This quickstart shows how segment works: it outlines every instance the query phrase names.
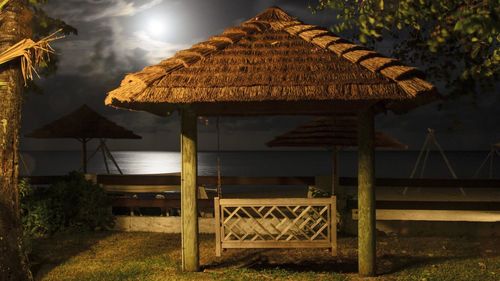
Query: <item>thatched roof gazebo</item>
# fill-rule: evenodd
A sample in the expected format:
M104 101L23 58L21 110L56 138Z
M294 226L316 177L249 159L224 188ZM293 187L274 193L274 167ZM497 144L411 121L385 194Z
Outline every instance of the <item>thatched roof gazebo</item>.
M26 137L35 138L53 139L64 138L76 139L82 144L82 169L85 174L87 171L87 142L94 138L102 140L99 148L103 149L103 155L108 155L119 169L103 140L106 139L141 139L141 136L137 135L132 132L102 116L86 105L83 105L74 111L26 135ZM104 160L107 168L106 156Z
M199 258L196 190L197 186L197 116L222 115L321 115L326 116L336 113L350 114L357 117L359 157L358 193L359 211L359 270L362 275L375 275L375 210L373 148L374 126L373 113L389 110L401 112L433 100L438 96L435 87L423 79L423 74L413 67L406 66L397 60L385 57L376 52L343 39L324 28L303 23L275 6L237 26L226 29L223 33L178 52L172 57L125 77L118 88L108 93L105 103L110 106L150 112L159 115L167 115L180 110L181 120L182 182L181 189L182 210L181 214L182 230L182 269L186 271L199 271Z

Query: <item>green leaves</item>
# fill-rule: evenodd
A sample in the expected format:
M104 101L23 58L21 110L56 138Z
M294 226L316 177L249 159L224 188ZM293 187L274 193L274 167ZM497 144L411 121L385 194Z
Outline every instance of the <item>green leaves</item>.
M365 44L382 40L386 42L393 42L393 54L408 62L424 68L428 73L430 78L436 77L433 82L438 83L445 83L447 89L453 92L453 87L459 87L465 93L477 92L481 85L496 83L499 75L500 27L499 17L500 13L500 0L402 0L394 1L372 0L316 0L316 9L330 9L339 21L333 27L336 33L355 34L351 39L356 39ZM471 85L469 89L464 89L462 85ZM446 75L442 74L445 69ZM463 82L457 83L458 79Z

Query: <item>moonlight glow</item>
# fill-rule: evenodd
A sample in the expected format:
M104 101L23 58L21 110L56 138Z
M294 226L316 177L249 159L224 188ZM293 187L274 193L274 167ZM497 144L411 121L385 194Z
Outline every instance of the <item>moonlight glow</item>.
M147 23L147 31L151 36L155 37L159 37L164 36L167 30L167 24L165 21L155 18L157 19L150 19Z

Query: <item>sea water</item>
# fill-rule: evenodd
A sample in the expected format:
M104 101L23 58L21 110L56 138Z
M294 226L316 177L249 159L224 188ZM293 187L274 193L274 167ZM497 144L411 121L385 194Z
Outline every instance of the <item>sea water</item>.
M331 153L327 151L234 151L230 152L200 152L198 159L198 170L200 175L217 175L217 158L220 158L220 169L223 176L307 176L330 175L332 168ZM146 174L175 173L180 172L181 166L180 152L156 151L116 151L111 153L124 174ZM62 175L81 168L81 151L23 151L20 168L21 175ZM377 177L408 178L414 168L419 152L415 151L377 151L375 157ZM452 168L459 178L472 178L487 155L488 151L452 151L446 153ZM439 178L451 178L451 172L439 152L431 151L422 174L420 168L414 177ZM338 160L340 177L352 177L356 175L357 165L357 151L340 151ZM88 163L88 172L100 174L107 173L101 153L97 153ZM500 178L500 157L497 156L493 163L493 174L494 178ZM488 161L478 175L484 178L489 176L490 161ZM108 160L108 165L112 173L118 173L112 161Z

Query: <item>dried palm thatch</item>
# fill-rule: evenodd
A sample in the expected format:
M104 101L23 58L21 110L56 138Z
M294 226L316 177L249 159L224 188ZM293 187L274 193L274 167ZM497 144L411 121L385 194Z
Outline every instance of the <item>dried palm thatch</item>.
M195 44L189 49L181 51L156 65L147 67L141 71L127 75L121 83L120 87L108 93L105 103L112 106L148 111L162 115L179 105L186 104L202 104L209 107L215 104L241 102L283 102L362 101L381 102L395 110L395 105L401 106L407 100L414 104L428 101L438 96L435 87L423 79L423 74L414 68L405 66L397 60L385 57L373 51L347 41L321 27L302 23L279 8L270 8L263 13L235 27L228 28L220 35L210 37L208 41Z
M21 65L22 75L26 86L27 79L32 80L33 78L33 73L37 74L36 68L46 61L50 60L50 54L54 53L54 49L50 46L50 42L64 37L56 35L61 31L59 30L36 42L30 39L24 39L15 44L0 54L0 65L18 58L21 58Z
M82 140L86 140L94 138L109 139L140 139L141 137L109 120L96 112L86 105L84 105L76 110L26 135L27 137L38 138L72 138Z
M292 130L276 137L266 144L270 147L355 147L357 146L357 122L355 116L337 116L333 117L316 119ZM403 144L394 138L386 134L377 131L375 134L375 146L379 148L407 149L407 145Z

